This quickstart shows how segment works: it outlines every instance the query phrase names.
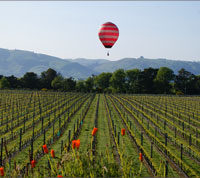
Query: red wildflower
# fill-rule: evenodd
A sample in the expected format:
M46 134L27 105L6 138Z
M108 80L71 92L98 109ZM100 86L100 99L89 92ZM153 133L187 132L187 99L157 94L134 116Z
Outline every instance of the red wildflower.
M31 167L34 168L36 163L35 159L34 161L33 159L31 162Z
M72 148L75 149L75 148L79 149L80 145L80 140L79 139L77 140L73 140L72 143Z
M51 153L51 157L54 158L55 158L55 152L52 148Z
M75 149L76 145L76 140L73 140L72 143L72 148Z
M98 128L94 127L92 131L92 136L94 136L98 130Z
M124 136L125 134L125 129L123 127L121 130L121 135Z
M2 167L0 167L0 175L3 176L4 176L4 168Z
M48 149L46 145L47 144L43 145L43 149L44 153L48 154Z
M80 139L76 140L76 148L79 149L80 145Z
M139 153L139 159L142 163L143 160L143 156L142 153Z

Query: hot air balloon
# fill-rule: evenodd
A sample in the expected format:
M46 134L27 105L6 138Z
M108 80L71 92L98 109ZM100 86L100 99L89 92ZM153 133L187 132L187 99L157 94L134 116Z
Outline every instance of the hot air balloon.
M117 40L119 36L119 31L117 26L111 22L107 22L103 24L102 24L100 28L99 33L98 33L100 41L101 41L105 48L112 48L112 47L115 43ZM109 56L109 52L108 51L107 56Z

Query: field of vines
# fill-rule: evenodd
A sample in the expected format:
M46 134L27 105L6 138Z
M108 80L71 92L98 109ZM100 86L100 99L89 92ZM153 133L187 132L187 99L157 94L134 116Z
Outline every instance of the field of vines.
M89 94L42 91L0 90L0 176L11 177L19 176L22 177L200 177L200 96L177 96L155 95L133 95L121 94L115 95L87 93Z

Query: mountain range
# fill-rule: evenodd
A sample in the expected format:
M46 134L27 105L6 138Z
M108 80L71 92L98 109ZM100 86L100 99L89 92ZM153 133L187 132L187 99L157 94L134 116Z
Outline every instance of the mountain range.
M48 55L35 53L35 52L20 50L11 50L0 48L0 75L8 76L13 75L17 77L21 77L27 72L34 72L40 75L41 73L49 68L52 68L63 75L65 77L72 77L76 79L84 79L92 75L92 74L96 75L105 72L112 72L117 69L122 68L126 70L131 69L137 68L142 70L149 67L156 68L165 66L170 68L176 73L182 68L183 68L192 73L196 75L200 75L200 62L185 61L164 59L148 59L141 56L140 58L126 58L119 60L115 61L111 61L104 59L86 59L82 58L76 59L63 59L56 57Z

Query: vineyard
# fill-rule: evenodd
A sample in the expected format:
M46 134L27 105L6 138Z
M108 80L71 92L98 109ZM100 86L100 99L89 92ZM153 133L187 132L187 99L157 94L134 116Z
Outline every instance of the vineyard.
M98 94L89 93L85 94L81 93L75 93L35 91L0 90L0 176L43 177L154 177L200 177L200 96L176 96L142 95L130 95L122 94L118 95Z

